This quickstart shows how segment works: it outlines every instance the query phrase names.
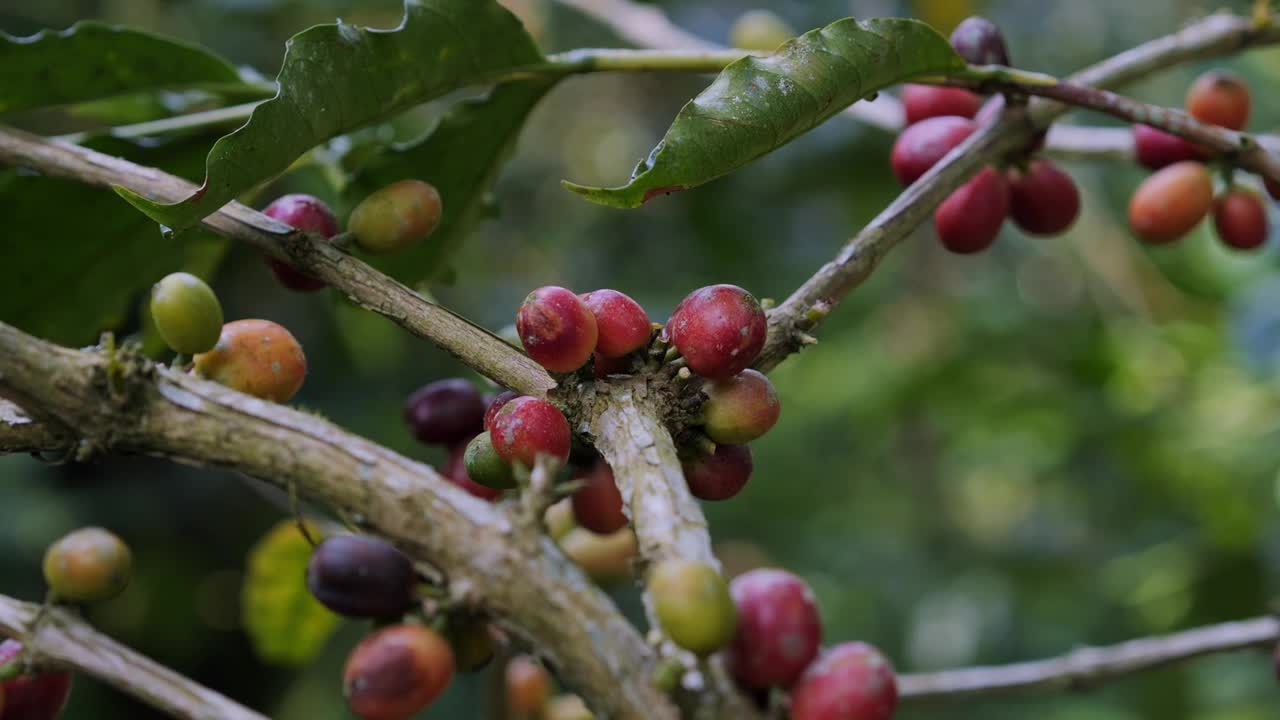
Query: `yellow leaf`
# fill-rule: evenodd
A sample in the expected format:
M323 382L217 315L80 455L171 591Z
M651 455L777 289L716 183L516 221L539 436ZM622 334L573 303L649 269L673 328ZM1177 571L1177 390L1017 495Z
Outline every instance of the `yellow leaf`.
M244 624L257 654L265 662L278 665L295 666L307 662L317 654L338 625L340 618L320 604L307 589L305 581L306 568L312 549L292 519L276 525L249 553L248 569L241 597ZM307 529L315 539L321 536L320 530L308 522Z

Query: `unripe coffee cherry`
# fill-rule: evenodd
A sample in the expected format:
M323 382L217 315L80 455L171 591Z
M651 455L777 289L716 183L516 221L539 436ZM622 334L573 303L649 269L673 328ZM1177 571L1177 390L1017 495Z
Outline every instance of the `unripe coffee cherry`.
M451 680L455 670L455 661L448 643L435 631L417 624L399 624L382 628L364 638L350 654L344 670L344 694L353 713L362 720L407 720L437 699Z
M373 255L394 254L412 248L430 236L440 224L442 213L442 201L437 189L431 184L415 179L408 179L393 183L369 195L352 211L347 224L348 229L361 249Z
M441 473L447 480L474 496L491 502L497 500L502 494L502 490L481 484L471 479L466 469L465 458L466 446L458 445L451 449L449 458Z
M571 437L568 422L560 411L552 404L544 400L527 396L510 399L494 416L490 426L491 441L499 456L509 462L521 462L532 469L539 455L547 455L561 465L567 461L571 447Z
M476 672L486 667L493 658L496 650L493 631L489 624L480 618L452 614L449 619L446 636L454 655L457 670L464 672Z
M1255 192L1237 188L1220 195L1214 203L1214 222L1219 237L1225 244L1235 249L1246 250L1256 249L1265 244L1268 236L1268 224L1266 210L1260 197Z
M1239 131L1246 127L1251 107L1251 97L1247 86L1241 78L1233 73L1222 71L1210 71L1199 76L1189 89L1185 101L1185 107L1190 115L1200 121Z
M1035 235L1056 235L1067 231L1078 217L1080 206L1079 190L1071 177L1049 160L1037 159L1032 161L1025 172L1011 171L1010 194L1010 213L1015 223L1027 233Z
M169 274L153 286L150 301L150 310L157 329L167 345L177 353L192 355L210 350L217 343L223 324L223 312L217 297L209 286L198 277L184 272Z
M1010 192L1008 182L1003 174L992 168L985 168L944 200L935 211L934 224L940 241L947 250L959 254L972 254L986 249L994 242L1009 211Z
M791 691L791 720L891 720L898 701L896 678L892 665L876 648L861 642L851 642L837 645L827 650L807 669Z
M891 152L891 168L896 178L903 187L911 185L949 152L964 141L976 129L976 124L967 118L947 116L925 119L906 128L896 139Z
M650 321L644 310L635 300L620 292L608 288L584 294L581 298L596 320L597 334L596 353L607 358L617 358L628 354L643 347L648 343L651 333Z
M0 683L0 720L57 720L62 714L73 684L73 674L68 671L44 671L36 674L25 674ZM0 642L0 667L18 657L23 648L22 643L11 638Z
M607 462L600 460L588 471L575 478L585 484L574 493L571 500L573 512L578 525L598 534L608 534L619 530L627 526L628 519L623 510L623 500L616 484L613 472Z
M595 720L595 716L580 697L576 695L565 694L551 698L545 707L541 720Z
M119 537L102 528L88 527L69 533L51 545L46 551L43 562L43 573L49 589L58 599L83 603L103 601L119 595L128 585L132 571L132 556L130 550Z
M265 208L263 214L298 229L318 234L326 239L338 234L339 226L334 213L324 202L313 196L304 194L289 194L279 198ZM327 284L277 258L267 257L266 261L279 282L288 289L306 292L325 288Z
M664 632L679 647L704 657L721 649L733 638L736 627L736 610L725 580L717 570L708 565L690 560L670 559L659 562L650 573L647 586L654 604L655 613Z
M682 469L691 493L699 499L710 501L726 500L738 494L749 480L753 467L752 455L749 447L745 445L718 445L713 453L697 457L683 463Z
M337 535L325 539L314 548L307 566L306 581L310 591L325 607L347 617L388 618L400 615L415 602L415 575L411 561L393 545L381 539L364 535Z
M812 592L806 583L796 576L783 570L766 568L751 571L734 579L729 586L738 614L737 631L727 651L727 664L735 679L743 686L750 689L761 689L773 686L789 687L799 677L818 654L821 640L821 622Z
M976 65L1009 65L1009 57L1005 41L999 27L985 17L971 16L956 26L950 37L951 45L966 62Z
M576 564L596 583L603 586L612 585L630 580L633 572L633 562L637 555L638 548L633 531L628 527L608 535L599 535L583 528L573 528L557 541L565 555Z
M488 430L491 426L494 417L506 403L520 395L514 391L504 390L493 398L489 403L484 415L483 424L483 429Z
M1135 146L1135 154L1139 163L1152 170L1157 170L1182 161L1206 159L1210 154L1206 149L1183 138L1146 125L1134 124L1132 129Z
M195 356L193 360L197 374L233 389L263 399L284 403L293 397L301 387L306 377L307 365L301 346L287 329L271 321L254 319L232 321L223 326L219 340L212 350Z
M758 301L747 291L734 285L720 284L700 288L687 295L673 312L666 328L672 343L682 355L691 371L706 378L715 379L729 377L750 366L764 346L767 333L767 319Z
M953 116L972 118L981 106L982 100L980 96L966 89L915 84L906 84L900 93L900 97L905 113L907 126L932 117Z
M540 716L552 693L552 682L550 674L538 661L526 655L518 655L512 659L507 666L504 679L507 710L514 718L531 720Z
M780 404L773 386L766 376L752 369L746 369L736 375L707 384L703 389L708 398L701 410L705 433L716 443L739 445L749 442L767 433L777 421L780 413Z
M511 464L499 456L492 444L490 433L481 431L467 444L464 454L464 463L466 474L471 480L487 487L499 489L510 489L516 487L517 483Z
M1141 183L1131 197L1128 209L1129 224L1136 235L1148 244L1164 244L1178 239L1193 229L1207 214L1213 203L1213 186L1208 170L1201 163L1184 161L1159 170Z
M737 18L730 29L730 45L739 49L769 52L776 50L779 46L796 35L795 31L788 23L771 10L758 9L746 12Z
M577 526L570 498L565 498L550 506L544 514L544 523L548 535L554 540L559 540Z
M598 332L595 316L577 295L562 287L547 286L535 290L526 297L517 314L516 325L524 349L532 359L553 372L571 372L579 368L589 360L597 344Z
M453 445L467 440L482 430L486 407L482 396L473 384L462 378L451 378L430 383L420 388L409 396L404 407L404 419L417 440L427 444Z

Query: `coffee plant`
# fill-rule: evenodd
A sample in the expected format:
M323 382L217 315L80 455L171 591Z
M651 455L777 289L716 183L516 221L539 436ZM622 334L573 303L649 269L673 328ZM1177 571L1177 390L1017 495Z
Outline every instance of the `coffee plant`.
M0 40L0 202L15 230L0 245L0 451L57 463L109 463L131 454L226 470L276 504L276 524L250 552L244 570L240 621L264 665L308 665L345 620L361 635L328 683L361 720L406 720L439 705L460 676L487 672L485 702L465 716L532 720L699 719L883 720L1005 692L1077 689L1203 655L1263 647L1255 665L1270 674L1280 625L1259 602L1257 616L1019 663L922 672L883 644L870 617L853 632L823 607L833 584L895 586L893 573L809 576L714 543L705 512L753 506L752 487L786 484L814 513L785 519L827 533L823 479L756 461L752 448L801 417L769 374L801 350L888 397L895 390L870 375L885 359L820 340L822 326L898 244L919 232L944 248L922 271L1002 274L1003 246L1101 232L1076 160L1123 161L1150 174L1127 189L1127 234L1083 251L1114 296L1132 298L1124 283L1151 283L1206 219L1232 262L1265 264L1271 198L1280 195L1280 139L1249 133L1254 108L1271 104L1269 94L1227 68L1209 67L1187 87L1182 108L1159 107L1112 90L1179 64L1215 61L1280 42L1280 17L1261 1L1247 14L1215 13L1060 79L1019 65L997 21L977 16L946 21L948 35L916 18L839 19L803 33L772 10L745 11L728 28L729 48L687 34L658 9L626 0L550 1L641 48L544 51L536 38L548 16L499 0L404 0L397 23L323 22L291 37L274 81L194 43L93 21ZM655 258L647 244L683 242L658 228L669 195L713 194L840 114L896 134L884 163L851 168L900 193L797 287L741 287L722 267L644 267L652 277L689 278L679 304L659 308L623 269ZM43 554L44 601L0 596L0 720L60 717L77 675L89 676L171 717L262 719L231 686L212 690L111 639L110 618L126 616L156 565L175 562L161 542L127 542L128 530L65 526ZM497 181L544 98L592 74L710 76L620 185L522 178L519 190ZM504 320L490 331L439 300L467 286L468 252L498 266L530 259L486 237L484 221L511 206L546 203L546 192L631 213L641 242L611 245L619 288L568 287L576 274L549 265L536 270L553 283L485 297ZM380 343L416 336L455 357L467 376L426 378L398 404L383 405L385 379L335 373L326 347L291 329L328 307L337 323L361 323L346 351L376 368ZM389 419L409 442L396 449L370 441L294 401L303 390L356 396L360 412ZM970 388L956 367L940 364L921 414L953 414L1030 380L1015 372ZM1109 328L1118 355L1127 347L1150 389L1183 368L1164 339L1126 346L1121 331ZM942 526L950 502L1019 503L995 478L968 497L937 494L911 511ZM225 256L239 246L253 252L252 297L219 295ZM832 433L786 434L791 453L822 458L850 438ZM902 464L937 462L925 430L891 457ZM1201 402L1228 425L1253 401L1238 393ZM1106 114L1126 127L1059 124L1071 109ZM835 568L861 549L828 537L823 552ZM971 430L1011 436L1044 419L1015 414L1005 430ZM901 476L883 464L877 493L895 493ZM1131 578L1110 564L1097 582L1124 586ZM1018 283L1060 287L1053 269ZM1274 309L1253 332L1275 341ZM889 334L911 335L913 318L902 313ZM131 512L158 518L177 511L150 505ZM1245 524L1248 503L1221 525ZM914 642L951 644L942 630ZM1169 471L1187 494L1196 479ZM1158 597L1174 579L1140 588ZM579 117L551 119L572 134ZM1020 340L988 351L1018 355ZM958 318L949 332L982 329ZM952 553L942 534L931 552ZM1179 449L1211 453L1209 441ZM984 321L1008 322L999 306Z

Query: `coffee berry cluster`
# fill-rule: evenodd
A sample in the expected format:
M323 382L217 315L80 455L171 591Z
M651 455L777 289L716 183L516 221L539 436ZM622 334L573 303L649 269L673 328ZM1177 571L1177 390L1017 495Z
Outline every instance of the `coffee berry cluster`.
M1214 157L1209 149L1158 129L1140 124L1133 127L1135 153L1139 163L1155 172L1141 183L1131 197L1128 209L1129 225L1137 237L1150 245L1165 245L1185 237L1212 211L1217 237L1225 246L1238 250L1252 250L1264 246L1268 236L1267 210L1259 193L1234 183L1232 170L1227 167L1225 187L1215 195L1212 173L1206 164ZM1200 122L1238 131L1246 129L1251 107L1250 92L1243 80L1227 71L1209 71L1198 77L1189 89L1185 99L1185 112ZM1273 197L1280 197L1280 188L1267 181L1264 186Z

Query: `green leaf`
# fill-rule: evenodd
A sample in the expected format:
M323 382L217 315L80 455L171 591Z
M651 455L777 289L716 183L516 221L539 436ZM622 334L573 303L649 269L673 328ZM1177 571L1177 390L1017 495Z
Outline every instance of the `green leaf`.
M403 24L393 31L375 30L342 23L313 27L291 38L278 81L278 96L259 105L246 125L219 140L208 155L206 181L192 197L172 205L158 204L121 187L116 190L143 212L164 225L177 229L193 225L250 187L280 174L305 152L322 142L463 87L490 84L510 75L513 68L542 64L543 56L517 19L494 0L406 0Z
M184 42L130 29L85 20L63 31L44 31L28 37L16 37L0 32L0 113L100 99L128 93L169 89L201 89L242 93L254 89L243 81L234 67L210 51Z
M292 519L276 525L249 553L247 574L242 590L242 611L244 624L257 654L264 662L287 666L302 665L316 656L340 622L340 618L320 604L309 592L305 583L305 573L312 549ZM314 525L307 524L308 532L319 541L320 533Z
M437 126L420 139L407 144L394 146L367 160L344 193L352 206L375 190L398 180L416 178L432 183L440 193L443 201L442 223L428 240L410 251L391 257L373 258L372 262L385 272L407 283L445 279L449 261L486 211L486 196L515 143L527 117L537 103L554 84L556 80L537 79L499 85L486 98L466 101L452 108Z
M634 208L657 195L695 187L729 173L800 136L853 103L885 87L920 75L941 74L967 67L946 39L922 21L894 18L859 21L848 18L807 33L783 45L775 54L765 57L747 57L728 66L709 87L683 107L667 133L625 186L613 188L588 187L565 181L564 186L594 202L615 207Z
M129 309L149 286L169 272L186 269L209 276L226 246L226 241L198 228L174 238L163 238L156 225L108 191L61 178L31 175L15 170L1 170L0 175L0 216L6 220L5 240L0 240L6 282L0 284L0 318L28 332L65 345L84 345L96 340L100 330L127 327L133 319ZM198 174L210 140L194 137L168 143L145 146L118 139L102 138L89 143L94 149L186 177Z

